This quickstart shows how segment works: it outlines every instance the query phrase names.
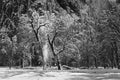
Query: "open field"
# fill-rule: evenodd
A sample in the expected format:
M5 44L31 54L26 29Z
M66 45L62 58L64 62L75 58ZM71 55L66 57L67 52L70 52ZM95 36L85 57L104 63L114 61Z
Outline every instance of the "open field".
M68 70L59 71L55 70L51 71L49 70L43 71L39 69L32 69L34 70L28 69L13 69L9 70L8 68L1 68L0 71L0 80L120 80L120 70L114 69L102 69L96 70L98 69L94 70L96 69L92 70L86 70L88 69L83 70L85 69L79 70L70 70L66 71Z

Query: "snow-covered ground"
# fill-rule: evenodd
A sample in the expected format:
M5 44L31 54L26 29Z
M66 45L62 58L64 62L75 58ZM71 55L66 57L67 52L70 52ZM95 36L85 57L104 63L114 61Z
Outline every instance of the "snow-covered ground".
M7 69L3 68L0 68L0 80L120 80L120 73L109 72L109 73L107 72L103 73L105 72L100 73L102 72L97 73L99 72L90 72L92 73L86 72L81 72L83 73L79 72L75 72L63 71L55 71L51 72L53 71L49 71L33 70L28 70L16 69L12 69L10 70L6 68Z

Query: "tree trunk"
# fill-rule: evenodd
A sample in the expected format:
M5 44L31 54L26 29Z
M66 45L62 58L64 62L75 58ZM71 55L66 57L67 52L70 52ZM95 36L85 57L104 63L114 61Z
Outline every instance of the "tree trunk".
M117 51L115 51L116 55L116 65L119 70L119 56Z
M22 68L24 68L24 59L22 59Z
M56 62L57 64L58 70L62 70L61 69L59 58L57 54L55 54L53 45L50 45L54 56L56 61L58 62Z
M48 37L48 42L50 46L52 52L56 63L59 71L60 69L61 71L60 61L59 60L59 56L55 53L54 48L53 42L55 38L55 35L53 41L51 42L49 38L49 35Z
M29 62L30 60L30 67L32 67L32 58L30 58Z
M11 69L12 65L12 61L13 60L9 59L9 69Z
M11 53L9 55L9 69L11 69L13 61L12 59L13 57L13 49L14 45L13 47L13 41L11 36L10 38L12 45Z
M59 60L57 60L57 64L58 70L61 70L61 68Z
M49 51L48 42L46 40L43 45L42 52L43 50L43 57L44 55L43 60L43 66L44 64L43 69L45 70L47 66L47 62L49 58L49 53L48 55Z
M95 67L98 68L97 60L96 56L94 59L95 63Z
M111 63L111 67L113 70L114 64L114 55L112 50L112 54Z
M20 67L23 68L24 64L23 63L23 59L21 59L20 62Z
M56 55L56 56L57 61L56 59L57 63L58 70L61 70L61 67L58 55Z
M87 67L89 68L90 67L89 62L89 56L87 54Z
M115 60L115 65L119 70L119 57L118 50L117 43L118 42L114 41L114 48Z
M45 62L43 60L43 70L46 70L46 66L47 67Z
M31 23L31 25L33 29L33 32L34 32L37 41L37 40L38 44L40 44L41 42L39 38L39 31L38 30L40 29L38 28L37 31L34 30L34 25ZM43 51L43 47L44 45L41 47L41 45L39 45L42 51L42 58L43 58L43 70L45 69L46 66L46 63L45 63L44 51ZM38 27L39 27L39 26Z

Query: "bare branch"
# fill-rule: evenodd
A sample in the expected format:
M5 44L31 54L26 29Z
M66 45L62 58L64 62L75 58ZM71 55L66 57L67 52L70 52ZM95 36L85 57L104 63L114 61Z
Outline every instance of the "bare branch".
M53 55L56 56L54 49L54 47L50 40L49 34L48 36L47 34L49 45L50 43L51 50L53 51Z
M66 44L66 41L64 41L62 49L56 54L58 55L64 51L66 47L65 48Z
M45 26L49 23L44 23L46 24L40 25L39 26L36 31L38 33L40 28L43 26Z
M51 42L53 44L56 37L58 33L55 31L55 33Z
M64 51L65 49L65 45L64 45L62 50L61 50L56 54L58 55Z
M31 22L31 26L36 37L37 41L39 41L38 34L35 30L33 24L33 22Z
M50 40L49 35L47 35L49 44L51 45L51 41Z
M0 21L0 25L1 27L4 19L4 12L2 12L1 16L2 14Z

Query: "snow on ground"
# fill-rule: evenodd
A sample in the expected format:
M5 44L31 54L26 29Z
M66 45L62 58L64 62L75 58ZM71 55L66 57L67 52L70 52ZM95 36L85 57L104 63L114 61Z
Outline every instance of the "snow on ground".
M1 69L0 67L0 80L120 80L120 73L116 73L112 72L108 73L90 72L88 69L88 72L81 72L83 73L79 72L75 72L63 71L52 71L54 72L49 71L33 70L28 70L14 69L8 70L10 69Z
M107 75L109 76L110 75L120 75L120 73L105 73L104 75L108 76Z
M46 72L45 74L41 74L33 72L27 72L29 73L24 73L19 75L11 76L13 77L3 78L5 79L1 78L0 79L1 80L66 80L68 77L68 73L66 72Z
M89 73L70 73L71 77L72 75L76 76L75 75L77 76L84 75L89 75Z

